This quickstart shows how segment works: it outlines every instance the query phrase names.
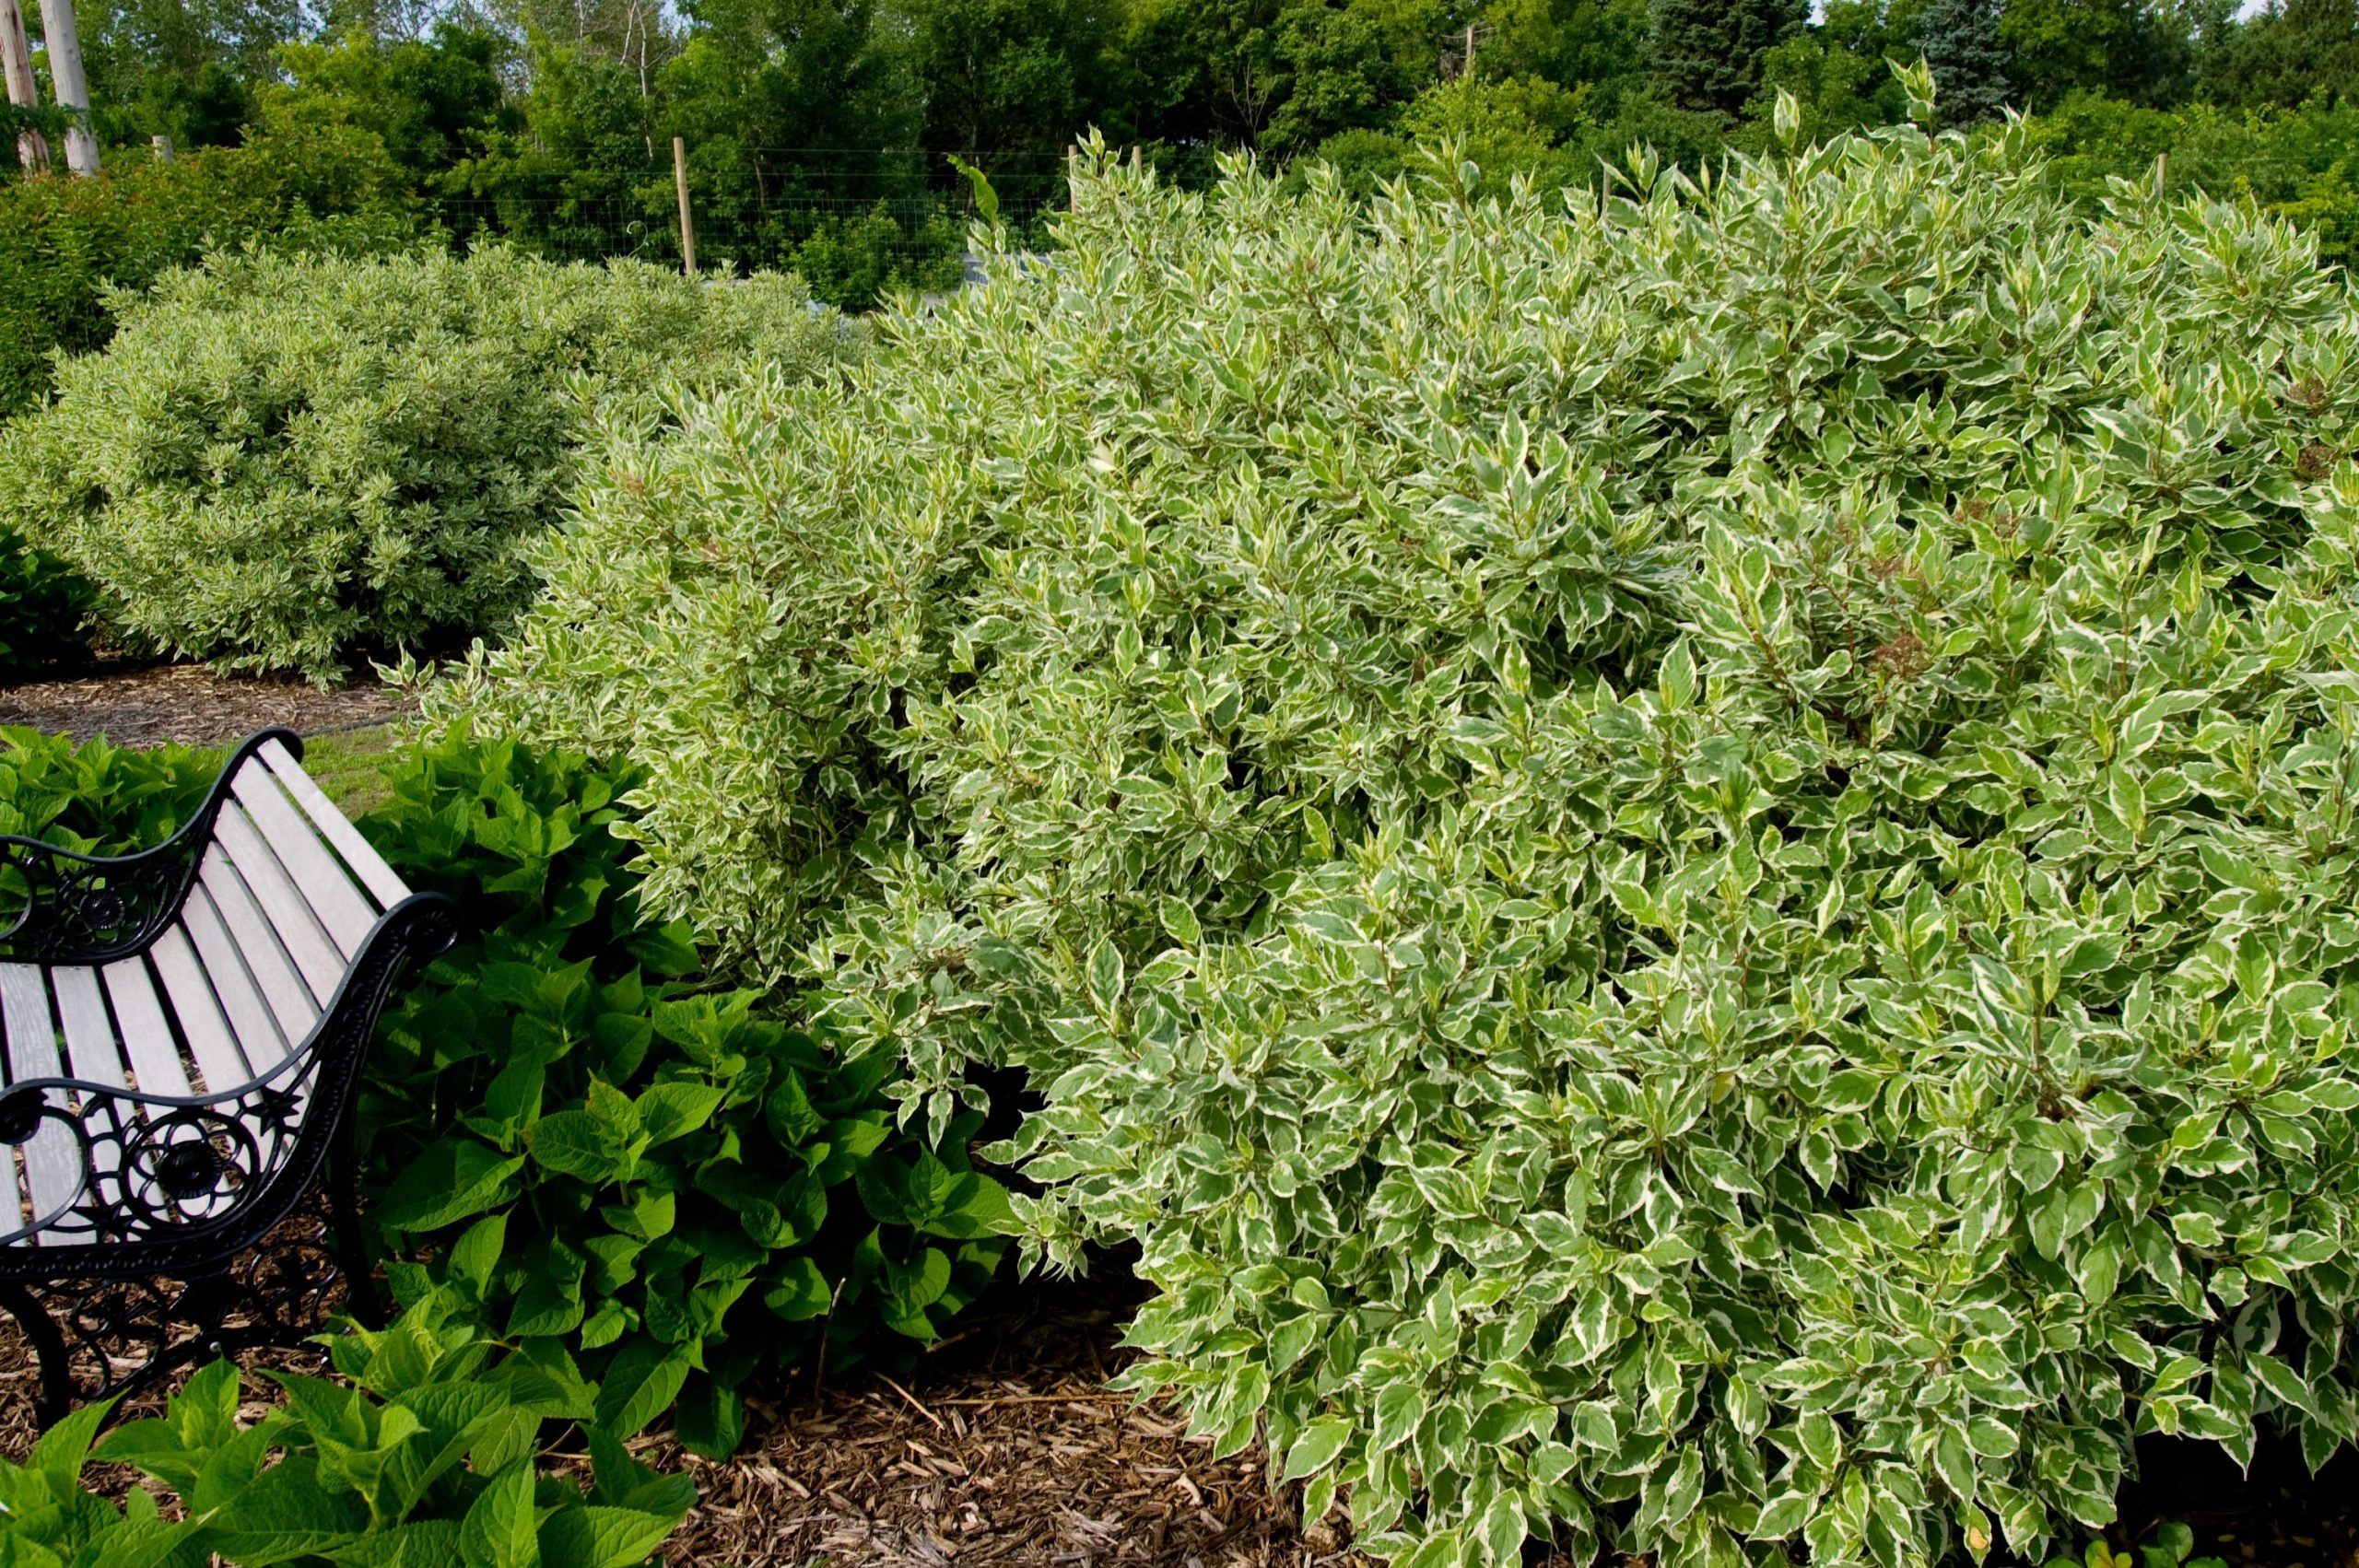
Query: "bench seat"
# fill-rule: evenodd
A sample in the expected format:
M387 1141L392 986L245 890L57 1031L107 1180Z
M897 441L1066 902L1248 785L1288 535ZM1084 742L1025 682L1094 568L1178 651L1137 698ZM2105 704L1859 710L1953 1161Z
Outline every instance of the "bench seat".
M240 745L197 813L169 842L133 857L89 858L23 838L0 839L0 906L18 910L0 949L0 1306L18 1317L43 1357L43 1423L82 1399L120 1393L204 1351L297 1337L317 1326L319 1301L295 1313L260 1282L275 1272L252 1258L345 1158L349 1113L367 1042L397 972L448 948L456 928L447 899L413 893L301 769L299 737L274 729ZM332 1239L305 1238L299 1293L321 1298L328 1272L364 1281L348 1174L330 1185Z

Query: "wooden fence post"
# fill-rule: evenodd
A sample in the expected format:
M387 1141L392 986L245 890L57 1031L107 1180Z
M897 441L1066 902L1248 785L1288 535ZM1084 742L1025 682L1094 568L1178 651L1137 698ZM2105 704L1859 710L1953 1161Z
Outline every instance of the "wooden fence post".
M673 146L679 216L680 234L685 275L692 277L697 275L693 229L691 216L684 137L674 136Z

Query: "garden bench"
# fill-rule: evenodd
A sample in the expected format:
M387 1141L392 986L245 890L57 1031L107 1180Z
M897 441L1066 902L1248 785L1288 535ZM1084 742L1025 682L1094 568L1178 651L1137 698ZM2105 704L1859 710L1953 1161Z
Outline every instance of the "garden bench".
M299 766L303 743L290 730L267 730L239 745L196 813L165 844L127 857L92 858L22 837L0 837L0 907L22 907L0 939L0 1305L17 1318L41 1359L40 1420L46 1426L76 1403L143 1387L185 1362L257 1343L292 1343L323 1326L339 1276L355 1307L369 1303L347 1126L368 1041L396 974L449 948L457 928L447 898L412 893Z

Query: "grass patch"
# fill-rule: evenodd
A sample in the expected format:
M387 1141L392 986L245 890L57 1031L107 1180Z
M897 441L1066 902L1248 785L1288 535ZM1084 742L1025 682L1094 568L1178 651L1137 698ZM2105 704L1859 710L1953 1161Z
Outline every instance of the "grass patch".
M302 766L346 816L354 819L391 800L391 790L381 766L384 756L395 747L401 726L391 721L320 735L306 740Z

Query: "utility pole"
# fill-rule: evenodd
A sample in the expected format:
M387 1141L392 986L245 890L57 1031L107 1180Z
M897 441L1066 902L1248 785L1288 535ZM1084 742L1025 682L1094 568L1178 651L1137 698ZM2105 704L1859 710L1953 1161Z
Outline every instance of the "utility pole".
M44 47L55 101L76 116L65 133L68 168L77 176L94 176L100 170L99 151L89 126L89 100L72 0L40 0L45 37Z
M32 71L29 41L18 0L0 0L0 70L5 72L6 89L11 105L22 108L38 108L39 101L38 87ZM20 163L29 171L47 168L50 156L46 139L36 130L27 130L18 136L18 153Z

